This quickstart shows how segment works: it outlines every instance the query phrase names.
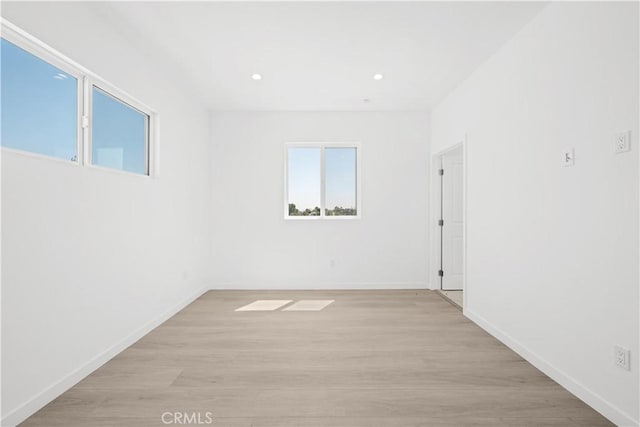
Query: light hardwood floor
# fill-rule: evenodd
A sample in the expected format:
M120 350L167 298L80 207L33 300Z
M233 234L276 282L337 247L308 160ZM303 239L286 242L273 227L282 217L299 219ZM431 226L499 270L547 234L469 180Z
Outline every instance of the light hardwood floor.
M438 293L461 310L463 306L463 290L439 290Z
M22 426L101 426L164 426L160 418L164 412L197 412L214 414L213 426L323 426L332 427L383 426L388 427L441 426L599 426L612 424L463 316L460 311L432 291L210 291L28 419ZM332 299L336 301L321 311L234 312L237 308L259 299Z

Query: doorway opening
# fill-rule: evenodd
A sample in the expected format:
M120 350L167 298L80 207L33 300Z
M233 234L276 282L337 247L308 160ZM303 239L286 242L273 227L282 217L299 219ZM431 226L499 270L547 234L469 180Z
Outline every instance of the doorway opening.
M464 195L464 147L462 143L436 156L438 197L436 201L437 209L436 213L438 230L437 234L438 238L436 245L438 256L437 275L438 291L448 300L462 309L464 294L464 254L465 250L464 227L465 216Z

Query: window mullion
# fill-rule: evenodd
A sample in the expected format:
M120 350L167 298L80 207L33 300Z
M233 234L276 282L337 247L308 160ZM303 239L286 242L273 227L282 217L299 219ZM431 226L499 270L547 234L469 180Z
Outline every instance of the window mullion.
M321 155L321 196L320 217L325 217L325 191L326 187L325 182L326 175L325 164L325 147L321 145L320 149Z
M78 78L76 88L76 109L77 107L76 116L76 155L75 160L79 165L83 165L84 155L84 131L83 124L84 106L85 102L84 97L84 82L82 78Z
M82 144L83 160L83 164L87 165L91 164L91 145L90 141L91 133L90 129L91 123L91 84L88 77L84 75L83 82L83 108L81 124L83 132Z

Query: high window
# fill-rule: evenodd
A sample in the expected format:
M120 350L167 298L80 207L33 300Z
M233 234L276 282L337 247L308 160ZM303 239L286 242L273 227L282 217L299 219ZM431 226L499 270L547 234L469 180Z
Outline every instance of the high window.
M1 110L0 145L5 149L15 150L64 160L82 165L88 165L145 175L149 175L152 143L152 122L153 114L150 109L9 23L3 22L1 44L1 69L0 78Z

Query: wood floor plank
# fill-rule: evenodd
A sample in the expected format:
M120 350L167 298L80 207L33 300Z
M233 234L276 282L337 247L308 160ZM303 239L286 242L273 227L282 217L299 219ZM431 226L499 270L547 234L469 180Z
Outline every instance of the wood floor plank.
M241 427L310 426L340 427L375 426L604 426L612 424L463 316L459 311L432 291L210 291L25 421L23 426L101 426L164 426L160 418L164 412L212 413L215 426ZM320 299L336 301L321 311L285 311L237 312L233 310L257 300L287 300Z

